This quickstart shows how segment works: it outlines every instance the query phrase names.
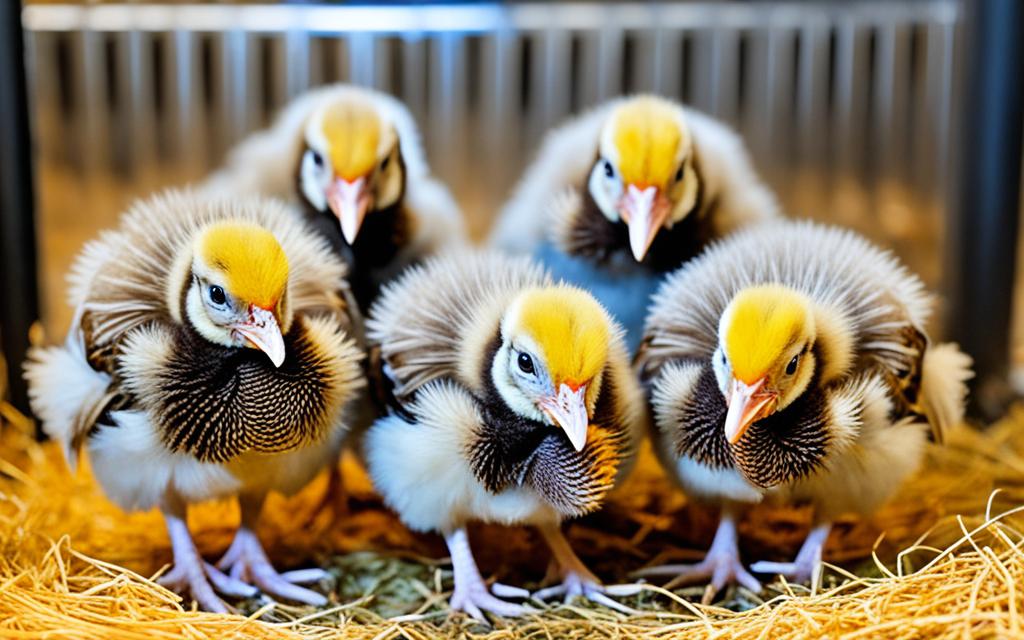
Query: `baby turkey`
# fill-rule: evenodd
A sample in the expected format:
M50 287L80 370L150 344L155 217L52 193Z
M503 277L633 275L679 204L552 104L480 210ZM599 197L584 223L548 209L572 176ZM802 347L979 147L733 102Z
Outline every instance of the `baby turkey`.
M773 195L756 175L740 138L719 121L664 98L642 95L608 102L551 132L499 219L491 240L502 249L532 253L540 246L539 255L553 270L555 275L589 288L626 328L631 349L639 340L649 299L663 275L697 254L708 242L748 224L777 216L778 205Z
M377 421L366 435L365 456L374 484L407 525L418 531L439 531L444 535L452 558L455 584L450 606L481 619L481 609L503 616L521 615L529 609L494 596L526 593L507 587L489 592L476 566L465 528L470 521L536 525L549 545L565 582L536 596L581 595L615 608L624 608L606 596L628 594L633 587L603 587L571 549L559 526L562 519L592 512L631 464L646 421L644 398L630 366L619 328L592 296L570 285L554 284L549 276L527 259L513 259L494 254L457 254L429 260L384 289L367 322L371 356L379 360L393 412Z
M760 585L739 562L735 520L742 506L768 499L813 505L815 525L793 563L754 563L752 570L807 580L817 568L832 519L845 512L870 513L889 497L922 460L928 422L937 442L945 429L961 420L971 362L954 344L931 344L924 332L931 302L921 282L890 255L852 232L804 222L778 222L745 229L720 242L670 276L656 294L636 364L650 392L654 415L656 448L665 467L691 497L721 507L721 523L706 559L697 565L656 567L642 574L679 574L686 582L710 577L709 597L731 579L756 592Z
M365 312L381 285L411 263L446 246L463 242L464 234L461 212L446 188L431 176L415 122L403 104L386 94L355 86L335 85L305 93L285 108L271 128L251 136L231 152L225 167L209 179L203 188L214 194L267 194L299 203L318 229L325 234L350 264L350 281L359 304Z
M161 508L173 547L174 566L161 583L192 596L204 610L227 611L214 589L228 596L252 597L258 588L272 595L314 605L326 604L324 596L292 583L316 581L324 572L316 570L277 574L253 531L265 497L271 489L292 494L334 459L346 429L342 411L363 383L359 362L362 355L348 337L354 311L346 303L345 267L325 241L282 204L254 199L209 200L187 193L169 192L134 205L119 227L87 245L74 266L70 298L77 312L64 346L34 350L26 367L33 407L48 435L62 444L73 467L81 444L86 446L95 475L107 496L124 509ZM241 527L217 568L202 560L186 526L187 504L237 495L241 506Z

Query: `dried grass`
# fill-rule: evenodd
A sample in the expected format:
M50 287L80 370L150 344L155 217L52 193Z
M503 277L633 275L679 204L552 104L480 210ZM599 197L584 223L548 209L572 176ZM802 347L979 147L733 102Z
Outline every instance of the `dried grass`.
M354 464L345 463L352 511L333 523L312 518L324 486L323 478L297 497L270 501L262 534L275 560L284 567L314 562L332 570L331 605L323 611L256 600L239 604L241 615L215 615L186 609L180 598L151 581L170 561L168 542L158 513L123 514L100 496L86 468L70 475L54 446L34 443L29 422L5 406L0 437L0 637L7 638L536 638L717 637L740 638L802 637L897 638L944 637L1024 637L1024 409L982 433L964 428L953 433L949 445L931 450L926 468L875 519L839 523L826 551L826 577L817 589L775 583L761 596L733 589L715 606L699 606L700 588L666 591L653 585L625 602L643 613L629 617L587 604L558 605L518 622L494 620L491 628L447 611L450 574L437 538L410 534L383 508ZM631 481L602 513L579 521L570 532L574 545L601 576L622 581L632 569L657 560L698 557L713 533L713 522L669 488L648 455ZM504 580L533 586L543 578L546 562L530 533L483 526L473 532L483 569ZM801 510L757 508L741 527L747 559L790 556L806 531L808 515ZM213 504L196 509L190 520L201 550L213 558L226 547L238 518L231 505Z

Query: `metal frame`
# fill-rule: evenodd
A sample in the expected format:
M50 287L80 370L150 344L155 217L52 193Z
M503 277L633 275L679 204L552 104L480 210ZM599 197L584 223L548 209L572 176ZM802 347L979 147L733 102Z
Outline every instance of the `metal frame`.
M543 3L379 6L171 5L147 4L29 5L21 16L33 39L70 36L76 65L76 108L67 139L78 140L86 167L99 163L102 145L90 143L102 135L110 117L89 81L99 73L97 32L115 34L128 45L116 48L127 79L118 89L130 95L125 126L134 131L151 129L150 97L139 89L149 70L140 57L140 39L162 37L172 96L166 125L178 147L187 148L180 132L199 110L195 74L188 73L200 34L215 34L215 98L226 105L211 131L222 148L257 124L250 78L256 67L240 64L266 34L274 37L281 60L273 80L278 102L306 88L312 74L287 74L295 61L309 58L312 37L330 35L345 43L344 63L353 82L375 85L374 65L395 54L405 62L401 84L417 117L424 116L426 138L444 139L451 152L436 159L459 168L460 147L448 137L466 89L458 71L466 64L459 34L483 34L479 55L489 81L479 88L479 119L487 133L482 144L492 151L531 146L538 133L569 111L567 53L571 45L581 48L580 101L586 105L617 91L606 79L621 76L624 31L648 27L634 47L632 63L644 87L672 95L680 93L679 74L669 74L656 60L682 54L679 33L686 31L691 59L705 61L690 80L698 107L732 119L740 79L717 71L735 57L735 35L705 37L701 28L757 30L747 42L748 71L742 93L757 104L755 120L746 114L735 123L746 136L756 158L771 164L794 154L819 161L826 124L836 131L837 145L832 162L845 171L875 162L903 176L942 187L949 181L956 192L947 230L952 333L977 360L979 401L987 405L989 395L1005 397L1021 165L1021 76L1024 3L1014 0L930 2L799 3L700 2L675 4L586 2L557 5ZM7 265L35 263L27 174L4 179L4 287L12 287L4 312L5 335L20 338L35 315L35 282L6 282L24 271ZM3 81L18 84L19 110L5 107L4 116L22 122L4 128L21 136L2 151L10 167L28 169L23 79ZM4 69L21 69L20 33L5 37L16 25L17 2L4 5ZM829 46L834 47L835 98L840 104L828 124L822 116L826 71L820 62ZM907 25L925 24L928 55L909 55ZM968 57L959 75L949 71L962 57L953 34L966 16ZM960 151L947 161L950 115L963 122ZM537 61L526 78L517 64L528 39ZM904 82L912 57L921 87L911 102ZM530 85L530 102L519 115L512 92L521 83ZM401 37L400 49L382 48L372 39L381 33ZM898 148L899 135L908 125L915 133L913 151ZM441 90L431 90L428 106L419 74L427 70ZM792 99L803 126L796 130L784 113ZM869 37L874 57L887 72L869 76ZM14 367L22 350L4 342ZM834 44L829 45L829 20L837 15ZM799 83L789 75L793 57L798 58ZM958 91L950 82L957 76L965 80ZM578 31L571 44L562 31ZM498 165L493 175L516 169ZM853 99L871 95L871 105ZM132 135L133 145L150 139ZM52 85L53 75L38 76Z
M0 131L4 131L4 142L0 147L0 331L7 367L9 395L14 405L22 411L28 411L27 388L21 374L21 368L29 343L29 330L39 316L36 238L35 234L32 162L21 16L21 3L17 1L0 3L0 12Z
M1000 415L1013 395L1008 382L1010 339L1020 208L1020 189L1024 127L1024 4L1017 0L988 0L966 3L967 57L964 72L960 151L958 159L957 206L950 224L951 334L974 359L977 375L972 396L973 409L987 417Z

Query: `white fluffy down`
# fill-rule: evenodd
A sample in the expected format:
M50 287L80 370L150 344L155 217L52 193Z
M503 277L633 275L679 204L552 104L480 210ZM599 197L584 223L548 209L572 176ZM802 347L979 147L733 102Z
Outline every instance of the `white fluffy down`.
M288 495L302 488L321 470L335 461L346 429L337 429L322 443L279 454L248 453L226 464L200 462L191 455L171 452L162 443L145 413L137 411L122 411L111 414L116 426L102 426L88 441L88 449L94 474L108 497L122 508L128 510L146 510L160 505L168 491L176 493L188 503L231 497L241 491L258 494L276 490Z
M108 497L125 510L144 510L160 505L167 491L174 491L189 503L230 496L241 488L241 482L221 465L200 462L190 455L172 453L164 447L145 413L136 411L113 412L111 416L116 425L100 427L87 443L94 474Z
M65 455L72 469L76 468L78 452L73 448L76 428L98 404L106 394L111 379L109 375L95 370L88 365L77 331L72 330L63 346L31 349L25 368L25 377L29 384L30 400L33 412L41 419L45 433L64 448Z
M468 439L480 423L480 417L470 396L452 384L437 381L420 389L413 412L418 416L419 424L410 424L395 414L378 420L366 435L365 454L370 475L388 505L396 511L409 528L421 531L449 531L473 519L506 524L523 524L557 520L557 516L531 491L522 489L510 490L497 495L489 493L474 476L465 454Z

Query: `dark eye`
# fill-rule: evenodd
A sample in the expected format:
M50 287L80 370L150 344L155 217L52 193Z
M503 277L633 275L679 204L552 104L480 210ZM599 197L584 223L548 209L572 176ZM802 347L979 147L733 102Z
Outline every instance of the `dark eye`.
M520 353L517 360L518 367L523 373L532 374L534 371L534 364L532 359L527 353Z
M226 295L222 287L215 285L209 286L209 297L212 302L217 305L222 305L226 303Z
M612 178L614 175L614 169L609 161L605 160L603 164L604 172L607 178Z
M797 368L799 359L799 355L794 356L788 364L785 373L788 375L793 375Z
M383 160L380 167L382 171L383 170L385 169L389 166L391 158L390 155Z
M684 171L684 167L680 166L676 173L675 177L675 181L680 181L683 179Z
M723 350L723 352L721 354L721 361L722 365L726 365L727 364L727 360L726 355Z
M312 151L312 157L314 164L318 167L323 167L323 158L321 154L315 151Z

